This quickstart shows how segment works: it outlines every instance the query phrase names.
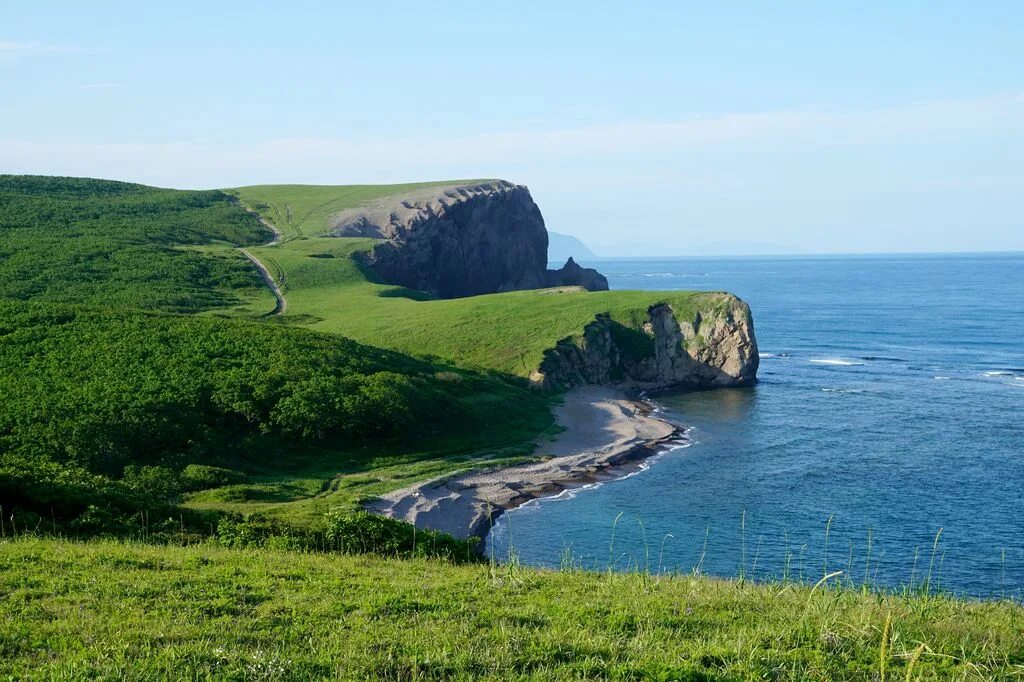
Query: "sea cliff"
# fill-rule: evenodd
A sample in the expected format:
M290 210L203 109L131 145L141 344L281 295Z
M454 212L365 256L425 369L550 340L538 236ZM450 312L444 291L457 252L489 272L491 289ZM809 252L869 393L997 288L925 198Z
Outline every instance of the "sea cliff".
M660 303L647 308L647 318L639 329L625 325L601 313L585 327L581 337L563 339L545 353L542 363L531 375L531 382L538 387L560 389L589 384L609 385L627 389L700 388L749 385L755 383L759 359L751 314L748 305L734 296L723 293L709 297L706 306L687 317L679 316L670 304Z
M473 184L425 188L369 202L359 207L343 211L332 217L329 234L342 237L369 237L384 240L364 256L364 262L384 282L427 292L439 298L453 298L555 286L580 286L589 290L608 290L607 280L595 270L581 267L571 259L559 270L547 270L548 235L541 212L526 187L498 180Z

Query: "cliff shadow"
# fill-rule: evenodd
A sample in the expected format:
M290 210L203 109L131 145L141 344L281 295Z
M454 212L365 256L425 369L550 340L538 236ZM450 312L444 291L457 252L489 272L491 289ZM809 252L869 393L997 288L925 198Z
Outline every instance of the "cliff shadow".
M403 286L395 286L378 292L377 297L394 298L405 298L417 301L423 301L436 300L437 297L423 291ZM364 278L369 282L375 284L386 285L390 283L383 280L370 264L366 263L361 257L353 257L353 261Z

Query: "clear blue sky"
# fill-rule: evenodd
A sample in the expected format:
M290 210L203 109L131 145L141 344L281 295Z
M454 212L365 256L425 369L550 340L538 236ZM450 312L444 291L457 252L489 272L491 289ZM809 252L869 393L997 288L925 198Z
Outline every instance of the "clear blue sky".
M530 186L551 228L579 236L602 255L700 253L1021 250L1024 242L1024 2L635 2L459 2L287 3L175 2L171 3L53 2L4 2L0 22L0 172L91 175L180 187L212 187L271 182L365 183L500 176Z

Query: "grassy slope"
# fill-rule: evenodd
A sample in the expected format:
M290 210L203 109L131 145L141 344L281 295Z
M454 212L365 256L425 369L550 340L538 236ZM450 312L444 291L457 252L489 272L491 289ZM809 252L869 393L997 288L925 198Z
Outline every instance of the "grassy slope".
M435 355L464 366L492 369L526 377L539 365L544 350L551 348L562 338L579 336L584 328L598 313L606 313L627 326L638 330L646 319L647 308L656 303L669 302L683 315L714 306L724 298L717 294L678 292L548 290L515 292L443 301L425 301L405 290L368 281L373 277L353 261L354 254L371 249L373 240L312 236L325 231L329 214L365 201L371 188L378 192L373 197L386 196L392 187L359 188L361 193L342 194L343 187L266 186L238 189L240 198L272 221L280 219L279 207L283 201L295 206L318 205L314 217L306 220L305 237L282 245L251 250L285 281L284 293L289 303L288 317L295 323L330 332L342 334L362 342L415 354ZM332 203L315 204L328 196L338 196Z
M191 507L275 512L301 522L316 521L328 507L409 483L409 478L440 474L478 462L499 463L524 456L532 438L552 425L546 398L503 380L358 346L336 336L252 322L153 313L191 313L253 317L273 309L273 299L251 264L235 247L268 242L272 234L226 193L169 190L101 180L0 175L0 394L0 503L10 511L14 502L44 514L62 485L52 480L52 470L72 471L85 500L123 493L119 479L124 465L159 466L177 471L189 463L215 464L244 472L250 481L189 496ZM338 382L373 380L382 369L454 399L449 415L477 415L420 434L415 427L438 421L414 406L401 430L412 438L374 437L355 441L336 430L308 438L297 431L352 411L343 405L356 392ZM363 424L388 421L402 402L399 380L379 382L368 390L379 412L356 418ZM287 408L301 427L288 432L270 423ZM497 406L510 402L524 409L515 417ZM25 474L38 473L26 490ZM78 505L68 505L68 516L78 513Z
M27 471L47 471L47 462L80 473L76 480L87 498L97 499L126 465L163 466L176 471L189 464L217 465L245 475L248 481L196 494L190 506L284 513L295 520L315 521L330 507L403 485L411 475L440 474L474 461L496 462L528 454L528 442L552 423L544 397L507 381L364 346L336 336L239 320L92 310L45 304L16 304L0 301L0 458L0 504L47 514L55 505L62 518L81 512L81 505L60 504L70 496L71 480L61 495L23 494ZM93 482L84 472L102 475L105 479Z
M240 245L253 245L268 242L272 234L225 193L218 191L177 191L119 182L73 178L0 175L0 299L193 313L207 311L250 315L271 310L275 302L250 263L234 247Z
M893 597L842 589L747 584L684 576L656 579L643 575L540 571L482 565L456 566L434 561L229 550L211 546L159 547L98 541L84 544L30 539L0 542L0 670L2 677L137 679L458 679L849 680L1017 680L1024 670L1023 609L1007 603L973 603L929 596Z
M388 185L355 185L333 186L298 185L262 185L243 187L225 190L255 210L281 230L283 240L287 241L305 236L317 236L326 233L330 216L342 210L360 205L371 200L399 194L415 189L438 186L476 183L482 180L452 180Z

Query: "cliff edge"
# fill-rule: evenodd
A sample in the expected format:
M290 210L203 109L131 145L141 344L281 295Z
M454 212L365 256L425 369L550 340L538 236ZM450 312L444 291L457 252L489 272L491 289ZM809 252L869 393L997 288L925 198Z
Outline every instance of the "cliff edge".
M759 358L751 313L746 303L731 294L710 294L699 309L683 314L668 303L659 303L647 309L647 318L639 329L625 325L599 313L584 329L581 338L564 338L545 353L540 366L530 375L531 382L540 388L562 389L591 384L607 385L628 389L703 388L752 385L756 380Z
M372 249L362 260L385 282L431 293L440 298L456 298L492 293L557 286L579 286L592 291L609 289L607 280L595 270L581 267L571 259L559 270L547 270L548 235L541 213L526 187L500 180L472 184L426 187L398 196L381 198L331 216L328 234L339 237L367 237L386 240Z

